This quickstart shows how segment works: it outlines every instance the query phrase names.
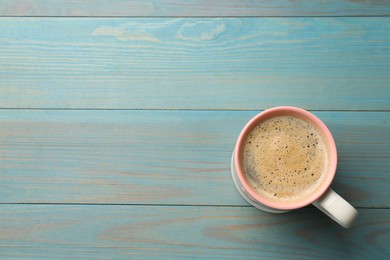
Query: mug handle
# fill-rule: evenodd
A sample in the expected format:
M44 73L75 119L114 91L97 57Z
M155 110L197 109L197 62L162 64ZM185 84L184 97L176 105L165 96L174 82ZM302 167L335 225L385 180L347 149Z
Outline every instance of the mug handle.
M345 228L351 227L359 212L350 204L334 191L329 187L328 190L317 200L312 204L315 206L335 221Z

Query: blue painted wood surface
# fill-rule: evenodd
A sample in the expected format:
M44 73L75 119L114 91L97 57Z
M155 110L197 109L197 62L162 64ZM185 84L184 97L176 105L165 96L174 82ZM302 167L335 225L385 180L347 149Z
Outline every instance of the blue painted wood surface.
M242 127L258 111L190 111L78 110L68 111L60 110L1 110L0 115L1 128L0 141L3 145L0 156L3 166L0 175L0 203L79 203L212 205L247 205L234 189L230 174L230 159L235 141ZM390 207L390 192L389 185L390 177L385 169L390 169L390 120L388 112L324 112L312 111L329 126L337 143L339 155L338 173L333 187L357 207Z
M308 259L390 259L390 228L389 192L390 146L390 29L389 4L385 1L305 1L181 1L100 1L1 0L0 9L0 259L92 259L167 258ZM312 206L279 216L263 213L249 206L237 193L230 177L230 157L236 137L245 122L261 110L275 105L294 105L311 110L327 124L335 137L339 153L339 165L333 188L357 207L360 213L357 223L352 229L344 230Z
M198 0L139 0L135 1L121 0L111 0L109 4L104 0L68 0L64 1L52 0L0 0L0 15L7 16L51 16L55 17L62 16L102 17L145 16L153 17L170 16L235 16L310 16L388 16L390 13L390 5L388 1L384 0L295 0L275 0L271 1L265 0L216 0L212 1Z
M285 214L269 214L250 207L230 207L148 206L82 205L0 205L0 226L1 234L0 257L7 259L13 257L39 259L119 259L162 258L166 259L177 258L262 259L387 259L390 254L388 243L390 236L390 211L383 209L361 209L359 218L353 229L346 230L336 225L316 208L308 208Z
M278 105L294 105L313 110L389 110L390 54L390 18L348 18L184 18L180 19L164 18L134 19L40 18L0 18L0 72L2 92L0 99L0 108L61 108L106 109L247 109L259 110Z

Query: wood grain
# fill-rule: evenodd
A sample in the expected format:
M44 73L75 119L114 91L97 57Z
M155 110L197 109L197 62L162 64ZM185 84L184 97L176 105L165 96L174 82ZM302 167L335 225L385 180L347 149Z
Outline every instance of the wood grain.
M265 213L253 208L229 207L189 207L139 206L115 206L29 205L0 205L0 256L5 259L16 258L59 259L107 259L113 256L117 259L152 257L185 257L255 259L388 259L390 255L390 210L362 209L355 226L348 230L343 229L316 209L308 208L282 215Z
M62 1L56 0L2 0L0 6L0 15L5 16L63 16L102 17L109 16L113 17L134 16L186 16L190 17L195 16L300 16L371 16L385 15L390 15L390 5L388 1L372 0L329 0L325 1L317 0L296 0L292 1L284 0L275 0L271 1L259 0L216 0L212 1L198 0L139 0L135 1L117 0L111 0L109 5L105 0L85 0L81 1L73 0Z
M1 131L0 136L0 203L102 203L216 205L247 205L236 191L231 179L230 170L230 159L236 138L244 124L258 112L252 111L126 111L119 110L109 111L102 110L98 111L18 110L0 110ZM390 195L388 170L390 166L390 120L388 112L315 112L330 128L337 143L339 155L339 166L334 185L335 190L358 207L390 207L389 200Z
M0 18L0 108L149 109L243 109L258 110L278 105L293 105L315 110L390 110L390 104L390 47L390 18L188 18L178 19L156 18L113 19L59 18Z

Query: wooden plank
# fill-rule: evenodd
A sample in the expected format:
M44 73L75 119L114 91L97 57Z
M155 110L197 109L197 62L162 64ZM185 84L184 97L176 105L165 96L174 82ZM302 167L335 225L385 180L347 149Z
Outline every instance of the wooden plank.
M5 16L73 16L92 17L110 16L114 17L133 16L147 16L151 17L158 16L186 16L190 17L195 16L362 16L382 16L390 14L390 6L387 1L367 0L357 0L353 1L349 0L329 0L325 1L317 0L297 0L293 1L283 0L263 1L265 0L219 0L209 1L199 0L139 0L135 1L117 0L112 0L109 5L105 0L85 0L81 1L71 0L64 1L52 0L2 0L0 6L0 15Z
M285 214L269 214L252 208L186 207L140 206L121 206L103 205L99 206L47 205L0 205L0 256L5 259L17 258L56 259L60 258L69 259L108 259L115 255L115 259L154 257L185 257L255 259L315 259L362 259L390 259L390 209L362 209L355 226L348 230L343 229L315 208L309 208Z
M390 88L390 18L237 18L139 19L13 18L1 18L0 23L0 108L75 108L140 109L245 109L258 110L273 106L286 104L299 106L314 110L390 110Z
M102 110L98 111L18 110L0 110L1 129L0 134L0 203L108 203L214 205L247 205L236 191L231 179L230 170L230 159L235 141L243 125L258 112L252 111L126 111L119 110L109 111ZM339 193L358 207L389 207L390 190L388 190L390 161L390 112L315 112L329 127L333 133L338 146L339 156L339 165L334 187Z

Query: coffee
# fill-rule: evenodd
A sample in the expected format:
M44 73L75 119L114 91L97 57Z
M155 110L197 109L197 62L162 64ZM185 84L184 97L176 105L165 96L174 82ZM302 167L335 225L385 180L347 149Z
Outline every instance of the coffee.
M313 125L306 121L292 116L276 116L265 120L258 124L249 134L245 142L243 149L243 167L245 176L250 186L260 195L274 201L283 202L294 202L305 198L317 190L326 176L328 169L328 154L325 142L322 136Z

